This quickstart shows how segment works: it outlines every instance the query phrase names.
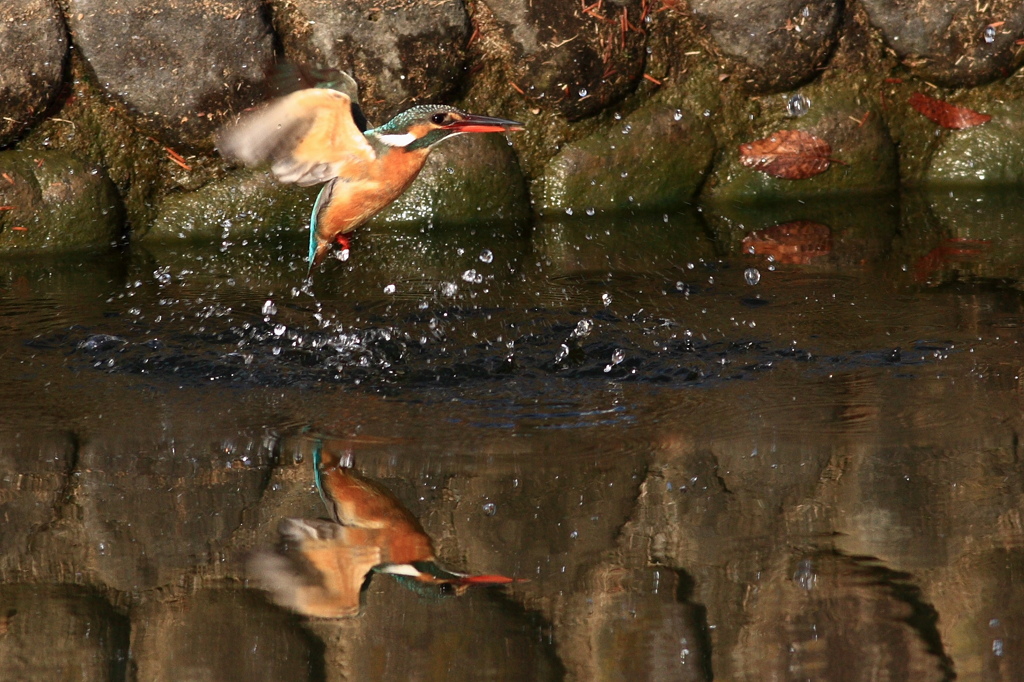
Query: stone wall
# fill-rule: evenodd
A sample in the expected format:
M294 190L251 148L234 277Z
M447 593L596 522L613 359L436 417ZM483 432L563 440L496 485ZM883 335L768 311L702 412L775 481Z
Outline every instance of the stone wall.
M215 154L213 133L236 113L264 98L265 72L280 59L352 72L372 123L381 123L413 103L450 102L475 112L522 120L528 128L506 141L489 136L459 138L441 147L412 192L376 221L468 222L494 218L672 209L688 202L775 199L833 192L893 190L900 186L1019 184L1024 178L1024 103L1018 69L1024 61L1024 8L1009 0L919 0L911 3L886 0L612 0L533 3L528 0L267 0L25 0L0 7L0 169L0 250L31 250L132 239L210 238L306 221L311 190L277 187L265 174L230 168ZM825 142L824 173L794 179L767 172L741 156L740 147L783 130L801 130ZM916 92L992 118L982 124L955 130L929 119L908 103Z

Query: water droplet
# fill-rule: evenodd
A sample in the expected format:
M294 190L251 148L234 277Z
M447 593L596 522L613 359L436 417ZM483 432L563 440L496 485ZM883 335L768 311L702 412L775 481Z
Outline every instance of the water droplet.
M676 109L673 115L673 119L676 121L680 121L682 119L683 115L681 110L680 109Z
M472 283L480 283L483 281L483 277L474 269L470 269L462 273L461 277L464 281Z
M396 286L393 284L389 284L384 287L383 292L386 294L391 295L389 294L394 294L396 290Z
M271 299L267 299L262 308L262 314L267 316L276 314L277 310L276 306Z
M994 43L996 36L996 28L993 26L987 26L984 32L984 41L989 44Z
M286 326L282 324L279 324L274 326L274 334L279 337L284 335L287 330Z
M160 285L164 285L169 284L172 280L169 267L158 268L158 269L154 271L154 277Z
M631 132L632 128L630 124L625 124L627 125L624 125L621 131L624 135L628 134Z
M574 215L573 214L573 209L570 207L569 207L565 209L565 213L570 216Z
M793 581L797 583L801 588L807 591L813 590L816 585L817 578L812 563L808 558L800 561L793 575Z
M494 257L492 252L488 249L483 249L479 256L479 260L484 263L491 263Z
M790 117L799 117L808 113L811 103L809 99L801 93L797 93L788 98L786 105L787 112Z
M613 298L608 292L602 294L601 298L603 305L608 306L612 304Z
M595 215L596 211L594 207L588 207L585 212L588 216L592 216Z
M625 358L625 351L621 349L615 349L612 354L611 361L609 364L604 367L604 372L607 373L611 371L614 367L622 362Z
M483 505L483 509L484 513L488 516L495 516L497 509L495 504L488 502Z
M573 335L578 338L583 338L589 335L593 328L593 322L589 319L586 318L579 320L573 332Z
M761 276L759 271L757 268L749 267L744 272L744 279L748 285L753 286L758 284L760 280Z
M588 92L586 88L580 88L578 92L580 98L586 97L588 94Z
M450 282L442 282L440 288L442 296L449 297L454 297L458 291L458 285L454 283Z
M559 349L555 356L555 363L559 363L566 359L570 351L568 344L561 344Z

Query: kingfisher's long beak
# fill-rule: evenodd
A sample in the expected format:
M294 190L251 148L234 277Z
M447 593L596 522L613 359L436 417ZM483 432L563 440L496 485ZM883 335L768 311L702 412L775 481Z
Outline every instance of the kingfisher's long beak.
M529 582L524 579L519 579L498 575L470 575L460 577L455 583L461 585L489 585L506 584L518 582Z
M523 123L498 118L469 114L465 114L462 119L445 126L445 129L460 133L480 133L520 131L524 129Z

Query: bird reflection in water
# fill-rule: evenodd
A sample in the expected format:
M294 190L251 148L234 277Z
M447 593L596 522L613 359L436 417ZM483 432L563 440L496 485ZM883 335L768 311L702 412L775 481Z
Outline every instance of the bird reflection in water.
M447 570L438 564L432 542L418 521L389 490L375 482L362 477L345 461L324 450L318 441L313 454L315 483L328 511L329 520L285 518L279 524L280 544L276 550L256 552L249 560L249 572L259 587L267 591L274 602L307 616L333 618L357 615L360 609L360 596L374 573L386 573L422 596L460 595L471 585L507 584L518 580L498 575L468 575Z

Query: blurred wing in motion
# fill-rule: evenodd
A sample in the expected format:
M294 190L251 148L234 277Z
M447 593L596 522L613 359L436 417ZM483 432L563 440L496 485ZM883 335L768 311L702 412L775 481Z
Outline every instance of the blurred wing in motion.
M376 159L376 154L353 119L353 104L349 95L334 89L312 88L295 92L254 111L243 114L236 123L225 128L219 135L217 146L224 157L252 166L269 162L273 173L280 182L307 186L325 182L333 178L356 179L364 177L370 164Z
M326 521L286 518L280 524L279 531L284 545L280 551L255 553L250 559L248 565L249 573L261 588L269 592L276 603L304 615L317 617L332 618L358 615L361 589L368 573L380 562L380 550L377 546L348 544L344 528L338 524Z

